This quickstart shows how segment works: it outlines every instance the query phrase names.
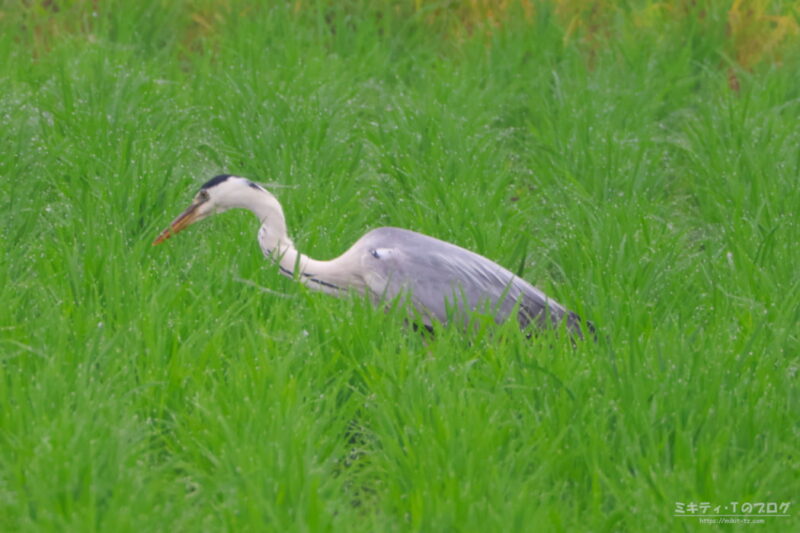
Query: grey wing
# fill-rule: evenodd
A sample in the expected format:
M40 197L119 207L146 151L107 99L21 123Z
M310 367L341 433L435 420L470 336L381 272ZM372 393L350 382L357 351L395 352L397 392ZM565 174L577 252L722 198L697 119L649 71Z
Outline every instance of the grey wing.
M499 323L508 318L519 303L518 318L523 327L533 320L544 326L548 320L555 324L562 320L566 313L571 327L571 314L565 308L525 281L489 259L452 244L418 233L397 228L380 228L370 232L360 239L351 250L359 255L365 284L371 293L380 299L392 299L400 295L406 295L429 326L431 316L444 323L454 313L461 313L464 318L468 318L464 311L489 311Z

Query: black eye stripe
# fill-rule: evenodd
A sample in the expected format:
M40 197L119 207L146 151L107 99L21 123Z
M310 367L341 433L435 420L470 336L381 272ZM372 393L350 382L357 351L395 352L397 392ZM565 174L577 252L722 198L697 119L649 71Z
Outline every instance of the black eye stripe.
M225 181L233 175L227 174L222 174L215 177L203 184L201 188L204 189L208 189L213 187Z

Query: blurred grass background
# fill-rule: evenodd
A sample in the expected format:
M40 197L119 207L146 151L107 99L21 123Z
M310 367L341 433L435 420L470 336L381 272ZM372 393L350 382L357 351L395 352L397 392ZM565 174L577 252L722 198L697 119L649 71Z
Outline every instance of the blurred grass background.
M0 13L0 411L0 530L79 530L597 531L690 530L707 526L673 515L677 503L792 502L800 490L798 365L800 201L798 3L773 1L575 2L154 1L1 2ZM208 221L155 249L149 244L207 178L222 171L288 186L273 190L283 203L295 243L315 258L333 258L373 226L397 224L455 242L504 264L598 325L602 342L572 345L549 335L528 341L511 325L470 334L445 327L428 343L403 329L401 310L379 313L357 296L339 300L308 291L278 276L258 250L252 216L235 212ZM766 517L765 531L788 531L800 524L792 506L787 517Z
M330 15L339 10L360 15L367 11L381 18L388 16L401 20L420 19L440 36L458 41L480 34L488 37L507 24L522 21L530 25L537 19L555 16L566 42L579 42L590 55L624 38L643 38L668 39L676 37L712 40L728 60L749 69L764 62L780 63L784 54L796 49L800 33L798 23L800 4L795 0L676 0L669 2L634 0L619 2L604 0L454 0L448 1L416 0L405 2L382 0L371 2L353 0L331 3L298 0L286 3L298 17L327 8ZM65 1L45 0L20 2L6 1L0 14L4 21L22 25L24 43L31 46L33 53L42 53L64 36L83 36L89 39L106 24L114 10L127 15L122 3L79 0ZM174 40L187 50L202 45L219 32L224 21L232 15L244 16L263 9L270 3L223 0L183 0L150 4L140 9L139 16L170 16L168 27Z

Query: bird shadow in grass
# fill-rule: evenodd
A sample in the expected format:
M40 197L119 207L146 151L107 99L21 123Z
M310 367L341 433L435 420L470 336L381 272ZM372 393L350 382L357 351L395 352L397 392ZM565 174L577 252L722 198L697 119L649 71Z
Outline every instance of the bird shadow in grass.
M589 332L589 338L596 343L599 341L595 324L589 321L584 321L577 314L570 312L569 321L580 325L580 329L577 333L574 329L568 329L559 325L549 327L531 324L519 327L519 333L523 334L527 340L531 341L554 331L556 336L565 335L569 338L573 348L577 348L579 343L588 340L582 331ZM516 325L512 331L506 331L503 324L496 324L491 317L479 316L477 320L471 321L471 325L458 328L478 339L485 337L497 338L509 334L517 334ZM406 329L410 328L414 333L418 333L426 345L433 341L437 336L437 330L449 326L439 323L434 326L412 319L406 319L403 324Z
M360 421L358 413L349 422L343 436L346 446L345 454L339 458L333 472L334 477L347 476L343 484L343 490L348 496L351 507L358 509L364 509L377 498L377 490L370 485L368 470L371 464L369 452L371 440Z
M343 454L337 459L333 472L334 477L344 476L343 490L347 495L351 507L366 513L379 497L375 482L374 474L369 471L373 465L371 452L376 449L376 440L364 423L362 414L357 412L352 415L341 437L346 445ZM515 323L495 324L493 320L485 320L483 325L476 331L469 331L470 338L464 341L470 344L485 342L503 342L503 337L511 335L516 336L520 346L532 345L549 346L554 349L563 344L562 335L567 335L574 349L585 339L577 336L563 325L557 330L550 328L541 329L533 326L520 331ZM404 329L420 336L425 349L429 350L434 342L445 333L440 334L437 338L437 331L453 327L434 322L433 325L426 324L420 316L412 313L411 318L402 319ZM530 369L543 375L554 383L557 388L562 390L575 402L576 396L558 375L546 367L529 360L527 365ZM597 342L596 330L591 322L583 322L592 334L592 338ZM518 337L524 335L524 340ZM543 343L536 342L543 339Z

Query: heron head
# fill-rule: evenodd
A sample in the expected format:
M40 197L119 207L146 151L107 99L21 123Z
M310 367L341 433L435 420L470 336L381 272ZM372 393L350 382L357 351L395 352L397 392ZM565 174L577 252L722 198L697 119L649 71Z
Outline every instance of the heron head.
M224 174L215 177L203 184L190 205L166 228L162 231L154 241L153 245L159 244L170 237L196 222L215 214L220 213L232 208L239 207L248 208L252 200L255 192L270 194L257 184L245 178Z

